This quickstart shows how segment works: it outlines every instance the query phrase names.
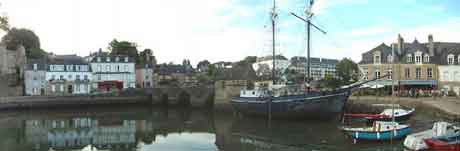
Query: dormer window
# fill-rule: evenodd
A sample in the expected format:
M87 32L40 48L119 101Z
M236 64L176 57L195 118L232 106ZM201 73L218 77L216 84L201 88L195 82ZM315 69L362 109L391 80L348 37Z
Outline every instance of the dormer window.
M454 63L454 55L453 54L449 54L447 58L447 60L449 65L453 65Z
M425 54L424 57L424 62L429 63L430 62L430 58L429 55Z
M97 62L101 62L101 57L97 57Z
M375 53L374 51L374 58L373 56L374 60L374 64L380 64L381 62L381 56L380 51L376 51Z
M409 63L413 62L412 61L412 56L413 55L409 54L408 53L406 61Z
M115 59L116 62L119 62L119 58L118 55Z
M124 60L126 62L128 62L128 57L125 57Z
M110 57L107 57L106 60L106 62L110 62Z
M420 64L421 62L421 56L417 55L416 57L415 55L415 63Z
M392 55L388 55L387 58L387 62L389 63L393 63L393 56Z

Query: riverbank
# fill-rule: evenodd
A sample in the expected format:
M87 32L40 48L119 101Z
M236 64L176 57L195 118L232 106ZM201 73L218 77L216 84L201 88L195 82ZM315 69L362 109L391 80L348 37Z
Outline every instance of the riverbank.
M17 97L0 97L0 109L30 108L53 107L67 106L90 105L96 105L125 104L142 104L140 103L150 104L152 99L148 96L19 96Z
M426 112L434 115L434 116L446 118L454 120L455 119L460 119L460 99L453 97L421 97L417 98L401 97L394 97L389 96L385 97L367 96L351 96L348 101L347 106L348 107L347 111L356 112L365 112L362 110L374 111L370 105L375 104L389 104L394 103L409 107L415 108L417 112Z

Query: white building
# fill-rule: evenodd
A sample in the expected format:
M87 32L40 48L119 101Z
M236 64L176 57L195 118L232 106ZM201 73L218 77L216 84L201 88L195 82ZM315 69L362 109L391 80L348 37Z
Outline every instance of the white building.
M46 75L47 87L47 95L62 95L89 94L91 91L91 85L92 75L90 66L80 57L75 55L57 55L52 57L47 65Z
M99 55L95 55L97 56L93 57L90 63L93 73L93 87L98 89L100 91L111 91L112 89L116 89L135 88L136 79L135 76L135 63L134 58L126 56Z
M43 63L43 61L29 61L29 64L26 65L25 70L24 76L25 86L25 91L26 95L30 96L35 95L44 95L46 86L46 64Z
M456 93L458 95L460 95L460 54L457 55L459 56L454 56L458 54L448 53L445 59L445 61L440 61L440 65L438 65L439 75L440 73L439 80L441 87L439 88L445 91L445 92L452 91Z

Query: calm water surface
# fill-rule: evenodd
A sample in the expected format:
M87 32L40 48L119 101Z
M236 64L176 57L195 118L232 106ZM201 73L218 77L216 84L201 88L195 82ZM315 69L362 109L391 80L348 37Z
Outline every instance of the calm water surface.
M45 151L52 149L58 151L64 151L79 150L89 144L93 144L98 150L129 151L234 151L263 151L267 150L280 151L344 151L348 150L369 151L403 150L402 141L386 142L359 142L355 144L337 128L341 124L337 121L273 121L269 123L262 119L238 118L232 116L232 114L216 113L210 111L179 109L165 109L136 106L128 107L97 107L81 109L63 109L15 111L3 111L0 115L0 151L28 151L32 150ZM418 113L408 122L413 125L414 133L431 127L436 118Z

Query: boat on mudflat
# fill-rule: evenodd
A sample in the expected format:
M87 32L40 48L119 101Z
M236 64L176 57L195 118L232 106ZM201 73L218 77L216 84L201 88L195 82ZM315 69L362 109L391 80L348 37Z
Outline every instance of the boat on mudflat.
M424 141L428 147L429 150L440 151L459 151L460 149L460 133L455 133L457 134L447 136L433 137L435 138L425 139Z
M381 141L394 139L394 140L403 138L407 135L408 135L411 130L409 125L401 124L395 122L379 121L374 122L374 123L372 127L343 127L341 128L343 131L354 139L359 140Z
M411 150L424 150L428 149L428 147L423 140L435 137L452 135L459 132L460 128L455 126L450 123L446 122L435 122L433 125L432 129L430 129L420 132L411 134L406 137L404 141L404 147L405 147Z
M345 117L354 118L362 118L366 119L369 124L371 124L375 121L392 121L393 119L393 113L394 115L394 120L399 122L402 121L408 120L412 115L415 111L415 109L414 108L408 109L401 108L397 108L395 109L384 109L383 112L382 112L378 114L360 114L352 113L344 114Z

